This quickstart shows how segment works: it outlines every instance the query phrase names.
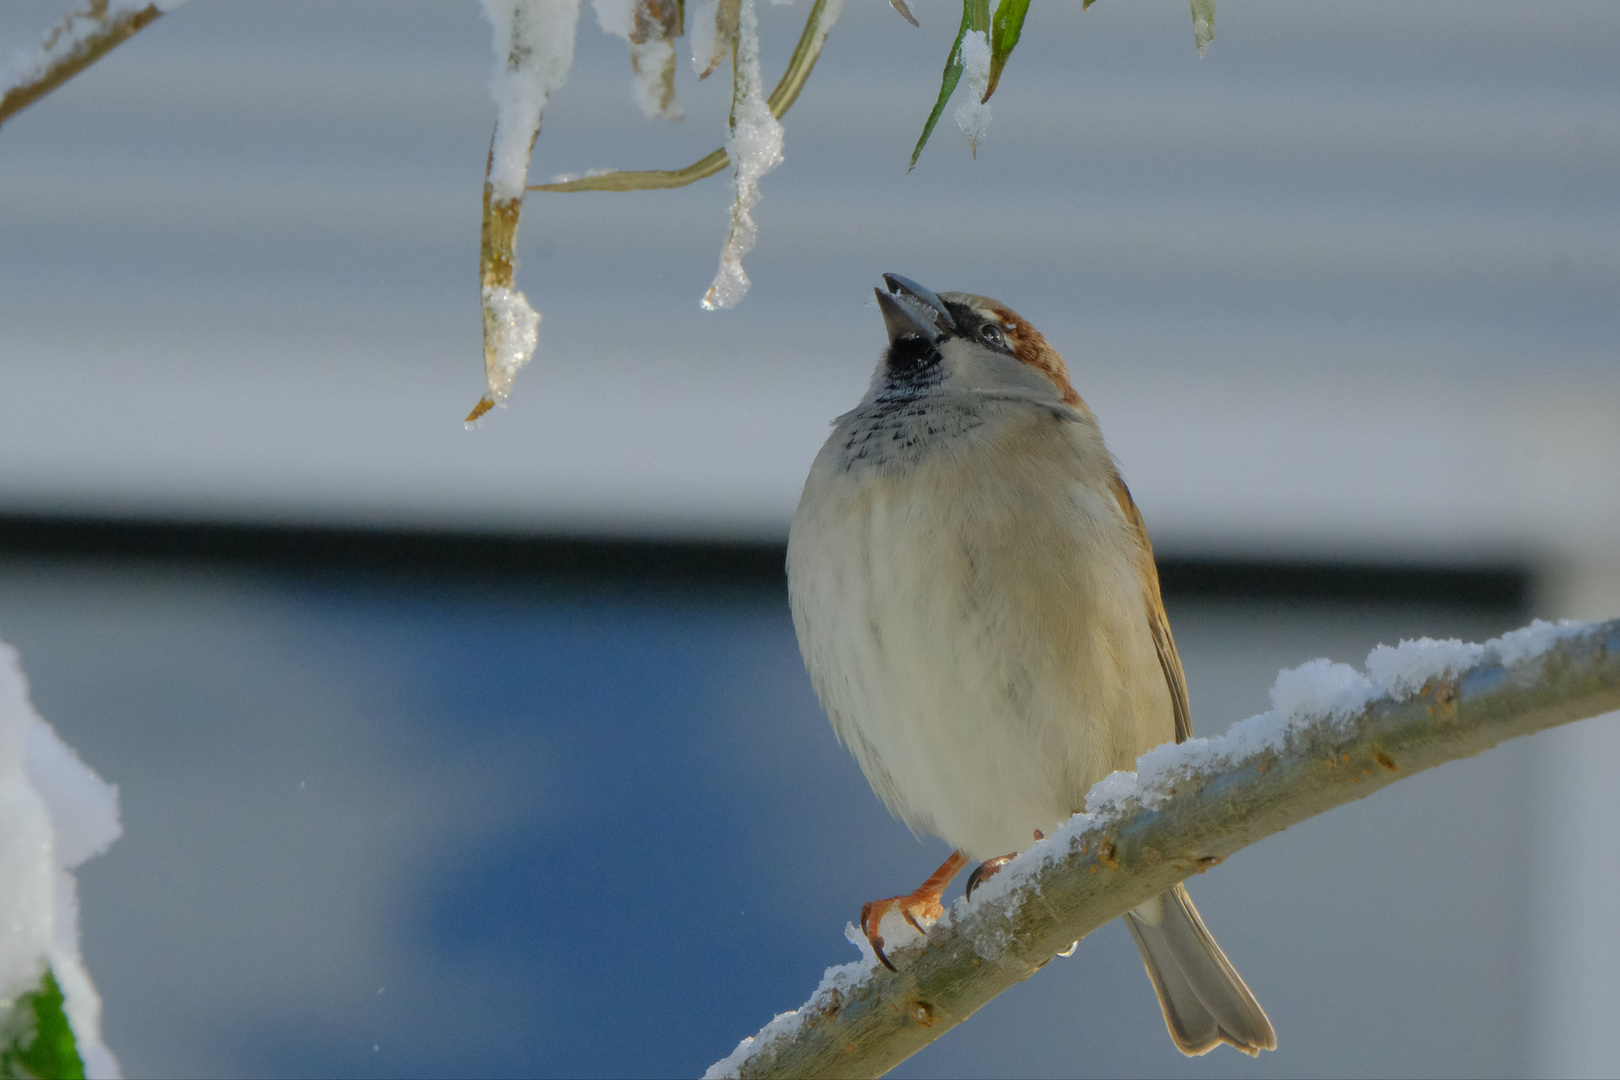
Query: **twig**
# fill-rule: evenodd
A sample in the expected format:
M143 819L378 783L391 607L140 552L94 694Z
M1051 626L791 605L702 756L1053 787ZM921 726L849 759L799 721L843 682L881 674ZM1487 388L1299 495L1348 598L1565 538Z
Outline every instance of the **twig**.
M164 11L178 5L174 0L162 5L156 2L134 3L124 0L115 4L108 0L87 0L83 8L69 15L47 35L34 54L26 55L20 70L7 73L11 78L0 77L0 125L17 112L38 100L94 63L112 49L158 18Z
M967 902L961 900L926 936L890 953L901 970L892 974L871 959L832 970L806 1006L779 1017L709 1073L753 1077L879 1076L894 1067L1048 962L1056 953L1150 897L1258 840L1433 766L1477 754L1510 738L1620 709L1620 619L1605 624L1556 630L1542 623L1481 647L1455 645L1450 654L1464 659L1429 677L1406 670L1381 689L1345 667L1368 691L1329 715L1265 715L1238 725L1225 737L1162 748L1140 758L1138 774L1118 774L1094 788L1085 814L1024 853Z

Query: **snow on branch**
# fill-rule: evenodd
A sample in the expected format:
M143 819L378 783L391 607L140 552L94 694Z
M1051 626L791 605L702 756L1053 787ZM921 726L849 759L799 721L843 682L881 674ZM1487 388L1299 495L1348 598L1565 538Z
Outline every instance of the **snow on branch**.
M0 69L0 123L55 89L164 13L179 7L186 0L86 0L82 8L72 13L48 33L36 48L20 51Z
M878 1076L894 1067L1083 937L1145 900L1262 838L1436 765L1474 755L1507 739L1620 709L1620 623L1619 619L1598 625L1537 623L1481 645L1425 639L1373 650L1364 673L1322 659L1280 674L1272 691L1272 710L1234 725L1224 736L1159 747L1138 759L1136 773L1114 773L1091 789L1085 812L1030 848L967 900L958 900L924 937L915 932L887 950L899 973L880 967L861 933L845 931L864 957L831 969L806 1004L777 1018L709 1070L707 1077Z
M560 177L546 184L530 185L527 190L558 192L656 190L682 187L716 174L732 163L725 147L714 151L685 168L672 170L599 170L581 177ZM766 103L772 116L780 120L793 105L815 65L829 32L841 12L844 0L816 0L785 71Z

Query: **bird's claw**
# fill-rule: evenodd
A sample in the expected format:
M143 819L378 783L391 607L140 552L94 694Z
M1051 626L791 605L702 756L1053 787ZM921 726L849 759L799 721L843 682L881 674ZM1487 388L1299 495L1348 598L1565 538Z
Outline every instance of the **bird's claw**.
M1016 853L1012 853L987 860L974 869L970 874L966 884L966 897L970 899L975 888L985 883L997 873L1015 857Z
M926 919L930 926L943 915L943 906L936 894L919 889L912 893L864 903L861 911L860 926L878 959L892 971L899 971L883 950L885 943L880 931L881 919L891 910L897 910L904 919L921 934L926 934L928 928L921 920Z

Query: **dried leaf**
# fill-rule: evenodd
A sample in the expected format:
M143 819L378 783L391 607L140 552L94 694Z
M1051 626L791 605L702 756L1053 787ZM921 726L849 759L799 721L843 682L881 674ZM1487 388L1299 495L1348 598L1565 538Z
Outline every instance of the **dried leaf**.
M713 38L711 50L704 67L699 73L699 79L705 79L731 54L736 40L741 0L718 0L714 7ZM702 39L694 33L694 46L698 45ZM701 8L699 14L700 19L703 13Z
M682 35L682 5L676 0L638 0L633 11L630 38L632 44L642 44L659 39L670 40Z

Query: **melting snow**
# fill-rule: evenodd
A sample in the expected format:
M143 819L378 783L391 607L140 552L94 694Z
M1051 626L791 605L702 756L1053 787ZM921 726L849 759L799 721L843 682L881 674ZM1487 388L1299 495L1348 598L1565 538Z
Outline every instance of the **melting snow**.
M537 345L540 315L528 302L522 292L502 287L484 287L483 304L491 332L486 335L487 358L490 362L488 378L492 395L498 402L505 399L519 369L529 361Z
M733 127L725 149L734 167L735 201L733 205L731 229L721 255L719 270L702 303L706 310L734 307L746 295L750 284L741 260L755 245L758 230L750 212L760 197L759 180L783 160L783 128L769 109L760 69L757 15L754 0L740 0L736 60L743 93L734 106Z
M692 53L693 68L700 78L706 78L722 60L727 41L719 40L718 24L722 0L698 0L688 9L687 34Z
M971 93L970 98L959 107L955 114L956 121L966 135L975 156L978 144L986 137L992 113L989 105L981 100L988 90L992 53L986 32L970 32L964 36L961 48L961 57Z

